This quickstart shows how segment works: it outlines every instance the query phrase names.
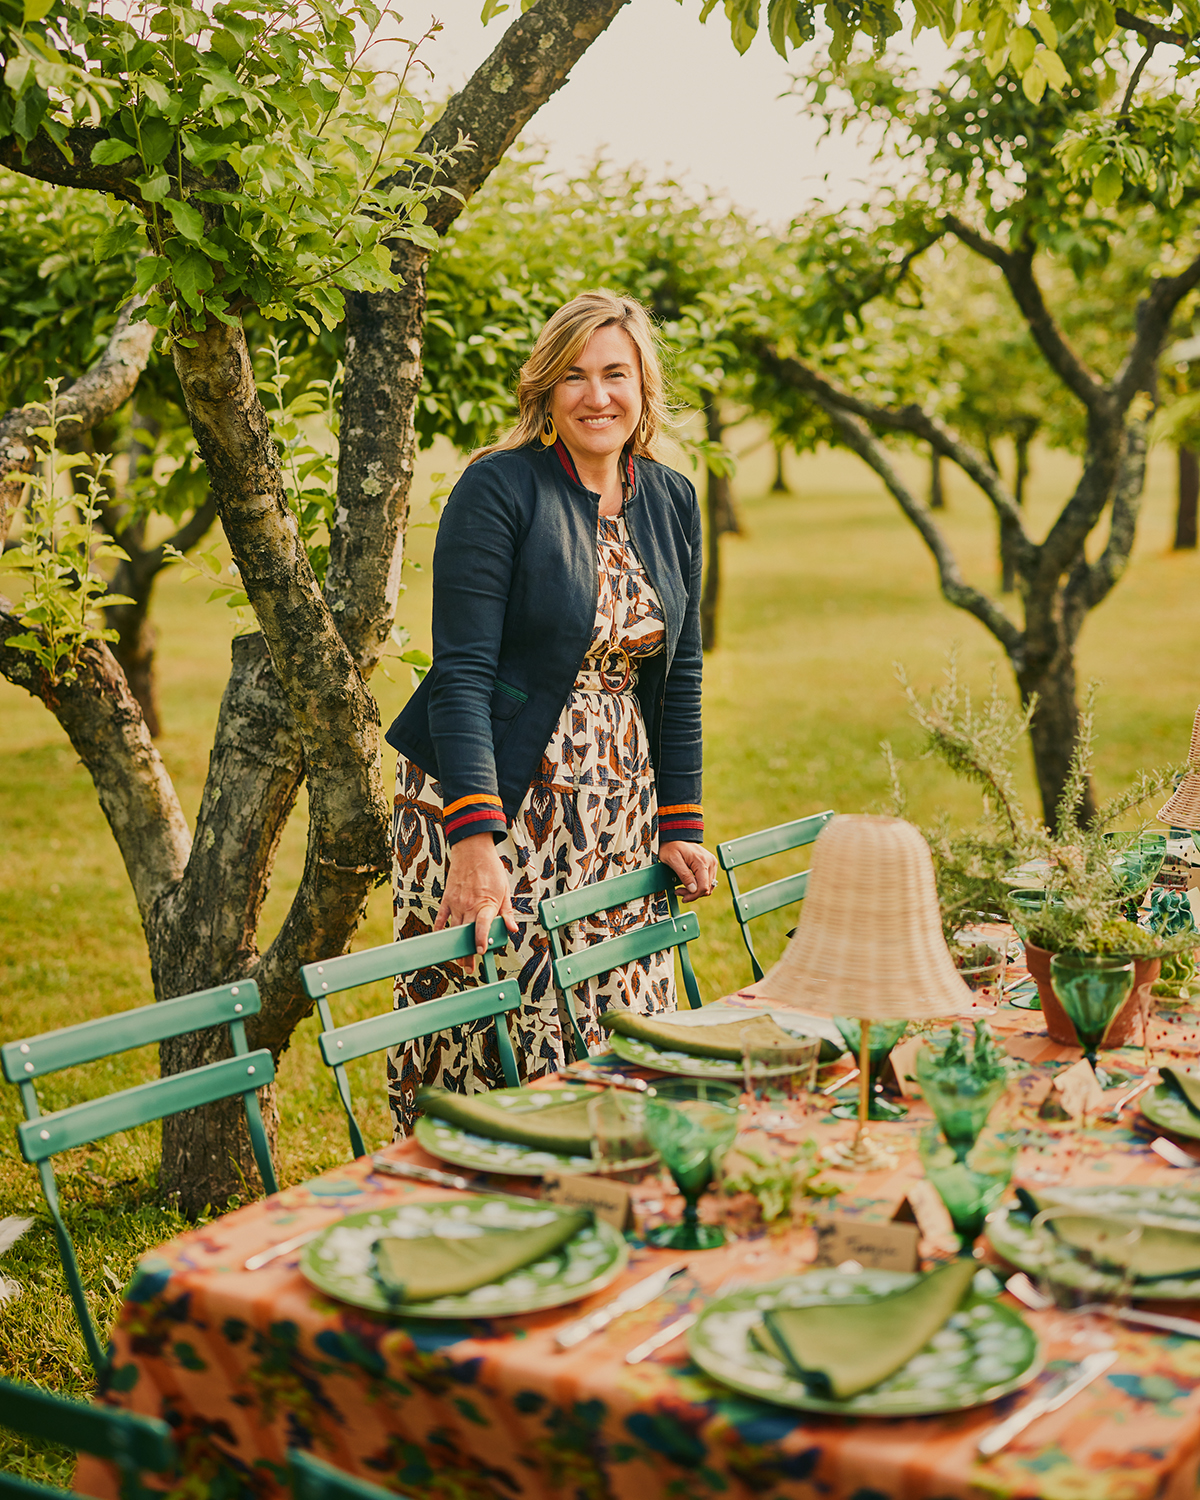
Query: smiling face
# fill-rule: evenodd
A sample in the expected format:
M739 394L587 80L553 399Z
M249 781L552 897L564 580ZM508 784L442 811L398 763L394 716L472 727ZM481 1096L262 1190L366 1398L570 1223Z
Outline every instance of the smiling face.
M598 329L553 391L550 412L558 432L575 457L594 462L616 457L636 430L642 411L641 368L638 352L630 336L615 323Z

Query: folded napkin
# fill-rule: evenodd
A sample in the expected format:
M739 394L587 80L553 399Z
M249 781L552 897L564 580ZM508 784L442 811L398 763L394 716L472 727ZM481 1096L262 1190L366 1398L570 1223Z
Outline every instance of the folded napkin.
M499 1103L486 1094L463 1095L436 1088L423 1088L417 1094L416 1103L418 1110L478 1135L557 1154L588 1157L592 1156L592 1140L587 1107L593 1091L580 1089L578 1098L565 1103L550 1104L540 1107ZM530 1097L539 1091L529 1090Z
M464 1293L497 1280L556 1251L593 1220L590 1211L561 1211L546 1209L552 1216L548 1221L527 1229L489 1228L472 1237L452 1238L434 1234L411 1238L382 1237L374 1243L373 1273L390 1302L411 1304Z
M1022 1188L1017 1188L1018 1197L1031 1216L1048 1208L1077 1209L1078 1215L1055 1223L1054 1230L1061 1240L1075 1249L1091 1252L1103 1263L1105 1242L1112 1237L1114 1222L1138 1221L1142 1226L1142 1235L1133 1253L1132 1262L1136 1280L1143 1281L1200 1273L1200 1220L1193 1226L1140 1212L1133 1207L1124 1215L1088 1211L1088 1205L1055 1198L1052 1194L1034 1196Z
M969 1258L960 1258L936 1268L902 1290L873 1297L794 1308L778 1308L764 1312L762 1328L754 1331L759 1345L780 1359L796 1377L818 1398L844 1400L880 1383L913 1358L951 1317L967 1291L979 1266Z
M1193 1111L1200 1115L1200 1075L1170 1066L1160 1066L1159 1070L1162 1081L1180 1095Z
M789 1045L798 1040L767 1015L748 1015L745 1020L710 1025L680 1024L623 1010L605 1012L600 1018L600 1024L607 1029L643 1041L659 1050L681 1052L691 1056L742 1062L744 1041L752 1041L754 1045Z

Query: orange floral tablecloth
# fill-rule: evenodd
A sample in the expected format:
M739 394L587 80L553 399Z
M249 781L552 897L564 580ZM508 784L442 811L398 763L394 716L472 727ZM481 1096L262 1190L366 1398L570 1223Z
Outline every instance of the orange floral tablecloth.
M904 1420L821 1418L764 1404L721 1388L691 1363L681 1338L638 1367L623 1363L624 1352L736 1274L763 1281L801 1268L814 1255L812 1230L744 1233L725 1249L698 1253L663 1298L564 1354L552 1342L556 1328L662 1263L668 1253L635 1245L621 1282L563 1310L469 1325L382 1319L330 1300L302 1279L294 1256L252 1273L241 1268L254 1252L347 1214L441 1191L376 1174L364 1158L172 1240L142 1262L120 1314L108 1400L169 1421L185 1455L183 1493L208 1497L280 1495L287 1446L307 1448L353 1475L429 1500L658 1500L982 1500L986 1495L1057 1500L1194 1500L1200 1456L1200 1342L1121 1328L1117 1364L1063 1410L1038 1420L1002 1454L984 1463L974 1453L978 1436L1026 1397L1022 1393L960 1415ZM993 1018L1010 1051L1028 1065L1008 1102L1011 1125L1025 1133L1016 1176L1036 1182L1063 1173L1072 1182L1165 1182L1200 1191L1200 1170L1172 1169L1155 1157L1133 1107L1119 1126L1043 1127L1033 1109L1054 1071L1080 1055L1046 1041L1039 1014L1004 1007ZM913 1100L907 1121L872 1127L901 1153L895 1170L869 1174L827 1173L843 1187L836 1211L890 1219L919 1170L913 1146L928 1110ZM1028 1314L1048 1361L1040 1381L1079 1357L1058 1314ZM1200 1049L1194 1024L1162 1014L1153 1024L1156 1053L1193 1060ZM76 1487L92 1495L116 1493L104 1465L81 1462ZM679 1204L653 1179L638 1189L647 1215L676 1214ZM820 1111L803 1129L823 1140L853 1129ZM1132 1072L1141 1071L1140 1047L1116 1055ZM430 1162L412 1141L388 1153ZM495 1179L497 1185L528 1192L529 1182Z

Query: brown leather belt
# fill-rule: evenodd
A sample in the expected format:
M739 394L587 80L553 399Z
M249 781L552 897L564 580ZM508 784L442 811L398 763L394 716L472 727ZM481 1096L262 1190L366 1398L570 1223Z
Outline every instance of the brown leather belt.
M580 670L588 670L598 677L602 690L614 694L622 693L633 680L634 664L628 652L621 646L613 645L585 656Z

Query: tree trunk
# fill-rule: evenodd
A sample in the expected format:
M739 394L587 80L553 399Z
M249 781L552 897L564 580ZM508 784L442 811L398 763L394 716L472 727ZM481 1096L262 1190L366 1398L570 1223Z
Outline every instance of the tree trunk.
M706 478L706 533L708 554L700 608L703 650L709 651L715 648L717 637L717 621L721 584L720 563L721 541L731 507L728 477L708 468ZM709 442L720 444L723 436L723 426L717 401L711 397L705 404L706 431Z
M1177 509L1173 550L1195 550L1198 544L1197 527L1198 502L1200 498L1200 460L1195 450L1181 445L1177 454L1178 468Z
M1033 434L1019 431L1014 438L1016 457L1013 498L1018 508L1023 506L1030 469L1029 452ZM1014 550L1017 539L1012 533L1012 529L1001 522L999 544L1001 563L1001 589L1003 593L1010 593L1014 590L1016 581L1016 570Z
M785 447L784 443L776 443L774 448L775 454L775 473L771 488L771 493L790 493L786 478L784 462Z
M1061 644L1047 665L1029 667L1016 673L1022 705L1027 707L1032 695L1037 694L1037 706L1029 729L1036 778L1046 826L1057 831L1059 805L1066 785L1079 730L1076 672L1073 646ZM1089 823L1096 812L1095 790L1089 785L1078 813L1079 822Z
M930 510L945 510L945 497L943 481L941 455L934 450L931 454L930 467L929 503Z

